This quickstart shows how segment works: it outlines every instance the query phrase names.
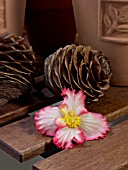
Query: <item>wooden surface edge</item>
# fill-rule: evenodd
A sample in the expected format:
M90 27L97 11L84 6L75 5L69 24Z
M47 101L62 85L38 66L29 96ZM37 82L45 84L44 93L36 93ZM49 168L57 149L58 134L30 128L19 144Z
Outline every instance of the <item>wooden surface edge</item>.
M106 115L104 116L106 117L108 122L110 122L115 121L115 120L120 118L128 114L128 106L126 106L118 110L113 112Z
M0 148L8 154L20 162L22 161L22 157L21 153L17 152L19 151L13 150L15 149L11 147L4 142L0 139Z
M57 102L59 99L60 98L56 98L55 96L53 97L51 97L42 99L38 97L37 97L35 102L35 99L31 101L31 105L29 102L29 105L24 105L20 107L10 111L5 114L2 115L1 113L0 117L0 126L1 126L9 122L10 121L12 121L26 115L26 116L30 113L37 110L42 108L43 107L53 104L53 102Z
M43 152L48 151L53 144L52 139L53 138L49 138L47 141L47 137L43 137L41 140L41 135L36 131L33 119L32 117L28 117L20 120L16 122L10 123L9 125L3 126L0 130L0 139L1 139L0 143L3 148L1 148L19 161L22 162L32 158L33 157L43 153ZM112 105L112 103L109 99L109 96L107 98L108 105L110 103L112 107L112 112L108 112L108 115L103 115L107 117L107 121L111 122L112 121L119 118L128 113L128 102L127 95L128 93L127 88L121 88L121 89L123 89L123 96L126 91L126 94L123 102L120 105L120 101L121 99L119 97L119 101L117 101L116 105ZM98 102L91 106L94 110L96 109L102 111L104 108L105 107L105 112L109 111L107 107L109 106L105 106L104 107L104 103L102 103L102 98L101 100L98 104ZM110 95L112 96L114 103L115 103L114 95L111 94L112 91L115 91L114 94L116 93L118 97L118 95L117 92L120 91L120 88L116 88L115 88L111 90L109 94ZM25 147L18 146L20 142L21 137L17 135L20 135L16 133L20 132L22 134L22 138L24 138L23 145L24 143ZM34 141L33 144L33 145L29 146L26 142L29 141L31 142L31 140L35 140L36 141L36 145ZM18 126L19 130L15 128L17 128ZM14 136L15 138L13 142L13 140ZM38 139L39 141L37 142L36 140ZM44 142L42 145L42 141ZM35 149L33 146L34 145ZM50 140L50 144L49 142ZM40 148L39 146L40 144Z
M119 135L116 135L120 138L119 134L120 134L121 133L125 136L123 131L122 129L127 129L126 126L126 124L128 128L128 120L126 120L112 127L111 131L106 137L104 142L102 138L99 142L94 140L95 141L88 141L88 146L86 147L83 148L82 145L84 145L84 144L77 146L76 147L72 149L64 150L61 152L48 158L37 162L38 163L33 164L33 170L62 170L66 169L75 170L79 169L82 170L84 169L89 170L100 170L96 167L98 167L98 165L101 169L100 164L100 158L102 163L105 163L105 159L101 153L98 147L96 149L96 146L99 146L102 142L103 146L107 144L108 148L110 145L110 147L112 150L111 143L109 144L109 137L112 138L112 136L116 136L115 132L116 133ZM112 170L127 170L128 168L128 160L118 165L114 165L114 163L116 163L111 161L111 164L113 164ZM110 155L107 155L106 159L108 160L112 159L113 155L113 149L111 154L110 152ZM90 142L91 144L91 152L94 148L94 152L93 157L89 150L90 150L89 148ZM126 154L127 157L128 155L128 149L124 148L123 155ZM97 157L95 161L95 154L99 154L96 156L99 157L99 162L97 162ZM115 155L117 159L117 163L119 158L120 157L122 156ZM121 151L123 146L120 145L119 150ZM79 158L80 154L81 156L83 153L83 157ZM77 162L77 157L78 155L79 160ZM94 164L93 163L93 162L91 164L91 160L94 161ZM126 141L128 141L128 137L126 135L127 139ZM107 148L102 149L105 151ZM119 132L120 128L121 129L120 133ZM87 160L88 158L89 157L90 157L89 160ZM76 160L76 161L74 164L73 162ZM93 166L96 164L97 164L97 166ZM106 170L107 168L105 167L104 169ZM74 155L78 154L75 157ZM89 167L86 165L89 164ZM113 137L116 138L117 140L117 137ZM106 166L108 166L107 163ZM126 142L125 145L126 147ZM82 167L79 166L81 165ZM84 156L85 154L85 158Z
M31 150L26 151L21 154L20 156L20 160L18 161L23 162L24 162L35 157L45 153L45 152L49 152L51 149L55 148L55 146L52 141L52 137L50 141L45 143L46 144L41 147Z
M52 141L52 138L50 137L46 137L42 135L36 130L35 125L33 119L33 117L28 117L8 125L4 126L0 129L0 148L7 153L20 162L23 162L35 157L39 155L49 151L54 148L55 148L55 146Z

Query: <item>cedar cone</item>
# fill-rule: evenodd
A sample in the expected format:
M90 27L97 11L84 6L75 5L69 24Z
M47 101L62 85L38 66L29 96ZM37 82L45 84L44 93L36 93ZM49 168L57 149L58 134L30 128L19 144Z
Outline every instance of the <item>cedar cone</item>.
M33 64L35 60L35 57L31 47L26 42L22 37L11 34L0 35L0 108L1 108L9 101L18 98L23 95L24 95L29 92L30 92L32 80L32 74L33 74L35 70L35 66L34 68Z
M75 89L76 91L81 90L84 92L87 98L86 102L88 102L97 101L99 97L103 96L104 95L104 91L108 89L110 85L110 79L112 74L111 71L110 64L108 58L103 55L102 52L93 49L89 46L85 46L87 47L81 45L77 46L73 44L72 45L68 45L63 48L59 48L55 53L50 55L45 61L44 68L45 77L47 86L53 91L60 96L62 88L66 88Z

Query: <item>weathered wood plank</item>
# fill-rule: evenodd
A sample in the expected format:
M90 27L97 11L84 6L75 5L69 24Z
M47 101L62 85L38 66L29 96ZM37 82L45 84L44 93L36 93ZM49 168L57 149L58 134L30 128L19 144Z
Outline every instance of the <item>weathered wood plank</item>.
M53 147L54 147L52 140L50 137L44 137L37 132L35 128L34 122L32 117L27 117L29 118L26 118L17 122L15 122L6 126L2 127L0 130L0 148L2 149L16 159L21 162L25 161L42 153L43 153Z
M128 120L125 121L113 127L110 133L103 139L88 142L82 145L77 146L73 149L65 150L54 155L37 163L33 166L33 170L65 170L63 169L70 170L99 170L124 170L128 169Z
M13 120L22 116L27 115L27 114L43 107L47 106L56 102L60 99L58 96L58 98L54 96L47 96L49 97L44 96L40 96L33 93L34 94L31 94L25 98L19 99L12 102L11 102L4 107L0 110L0 126L8 122L9 121Z
M127 114L128 114L128 87L112 87L107 91L106 91L105 95L103 97L99 98L99 100L98 102L94 102L94 103L88 106L87 107L89 111L94 112L101 113L106 117L109 122L111 122L118 118L119 118Z
M116 119L125 115L128 111L128 87L111 87L105 94L104 96L100 98L98 102L95 102L88 106L87 105L88 110L101 113L106 116L109 122L110 122ZM43 107L54 103L58 101L60 99L56 97L46 97L42 98L39 96L30 95L30 96L25 99L18 100L14 102L9 103L7 106L0 110L0 125L1 125L9 121L14 119L28 114L28 113Z
M50 146L51 145L53 146L51 138L44 137L42 136L37 132L36 131L34 123L32 119L33 118L27 118L12 124L5 126L0 129L0 144L1 148L18 160L22 162L40 154L46 151ZM110 121L122 116L128 113L128 88L110 88L110 90L106 93L104 97L97 102L92 104L87 108L91 111L103 113L108 119ZM50 102L55 102L56 98L52 100L50 98ZM22 108L16 112L22 112ZM48 100L45 100L45 104L47 103L48 105ZM32 105L29 106L32 107Z

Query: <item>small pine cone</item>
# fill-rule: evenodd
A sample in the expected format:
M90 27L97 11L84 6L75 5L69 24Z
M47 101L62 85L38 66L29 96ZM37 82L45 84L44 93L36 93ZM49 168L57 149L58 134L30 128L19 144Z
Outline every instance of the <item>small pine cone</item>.
M22 37L11 34L0 35L0 108L1 108L9 101L18 98L23 95L29 92L31 88L32 79L32 75L35 71L35 68L33 64L34 63L36 58L35 57L31 47L30 47Z
M72 45L68 45L63 48L58 49L55 53L46 58L45 63L44 70L46 82L47 86L53 91L60 96L62 88L66 88L75 89L76 91L81 90L85 93L87 98L87 102L97 101L99 96L100 97L104 95L104 90L108 89L110 85L110 81L111 75L112 75L109 61L100 51L94 50L89 46L86 47L81 45L77 46L73 44Z

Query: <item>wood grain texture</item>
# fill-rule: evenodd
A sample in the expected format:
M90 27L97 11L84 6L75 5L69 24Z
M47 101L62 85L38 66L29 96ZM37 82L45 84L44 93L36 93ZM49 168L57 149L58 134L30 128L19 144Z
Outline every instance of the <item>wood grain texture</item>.
M100 98L98 102L95 102L88 106L87 107L89 111L103 114L107 119L107 121L111 122L118 118L119 118L127 114L128 114L128 87L109 87L111 88L107 91L106 92L104 96Z
M49 96L45 97L45 96L42 97L37 95L31 94L28 96L26 96L26 98L19 99L15 101L11 102L4 107L0 110L0 125L2 125L13 119L18 118L36 110L49 105L54 103L60 100L61 99L54 96L50 97L51 96L47 97Z
M124 170L128 169L128 120L125 121L117 125L112 128L110 133L103 139L88 142L84 144L75 147L75 148L62 151L44 160L40 161L33 166L33 170Z
M52 142L52 138L48 137L44 137L37 132L35 128L34 122L32 117L27 117L29 118L26 118L17 122L15 122L6 126L2 127L0 130L0 148L2 149L16 159L21 162L25 161L42 153L52 148L53 147L55 147Z
M50 138L44 137L39 134L36 130L35 127L34 122L31 118L27 118L14 123L12 123L6 126L3 126L0 130L0 143L1 149L2 149L18 160L22 162L40 154L44 152L51 147L55 147L52 143L52 139ZM103 113L108 119L108 121L111 121L126 114L128 114L128 88L117 88L113 87L115 88L110 88L110 89L105 95L105 96L95 103L93 103L87 108L91 111ZM35 107L40 106L40 108L43 104L47 104L50 102L54 103L56 100L56 98L46 99L45 97L45 101L44 103L41 101L37 99L36 103L31 103L28 108L28 106L24 107L19 107L19 109L12 111L12 115L19 114L19 115L24 114L24 112L28 113L29 111ZM25 111L24 109L25 107L26 109ZM23 112L22 111L23 108Z
M103 97L99 98L99 101L93 103L88 106L87 105L88 110L94 112L101 113L105 116L106 116L108 121L110 122L114 120L123 116L128 113L128 87L111 87L105 94ZM54 103L60 100L56 97L51 97L49 96L41 98L42 97L38 96L31 95L27 97L25 98L27 99L20 99L14 102L9 103L7 106L0 110L0 125L1 125L9 121L27 114L33 111L46 106Z

